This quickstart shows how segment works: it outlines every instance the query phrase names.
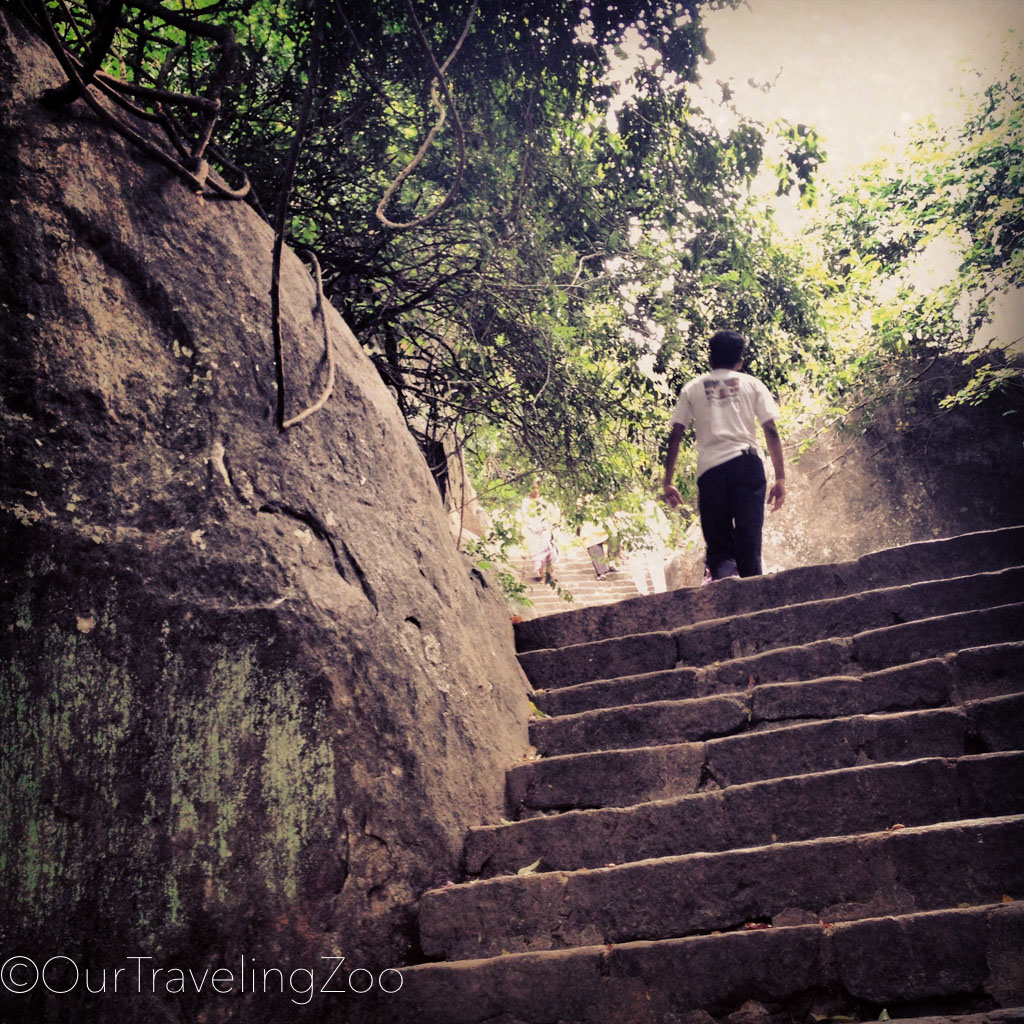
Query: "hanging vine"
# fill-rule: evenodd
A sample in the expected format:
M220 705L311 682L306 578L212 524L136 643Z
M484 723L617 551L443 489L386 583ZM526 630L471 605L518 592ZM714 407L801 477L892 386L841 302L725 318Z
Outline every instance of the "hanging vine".
M415 155L389 186L376 209L376 217L386 226L395 230L409 230L427 223L452 204L461 184L466 161L465 133L445 76L445 71L459 51L468 35L478 7L478 0L474 1L461 34L448 58L439 66L417 16L411 0L405 0L405 6L434 78L431 88L431 102L439 111L438 119L432 127ZM441 202L425 214L404 223L392 221L386 216L385 211L395 193L423 159L446 120L446 109L451 113L459 155L458 167L452 184ZM438 87L443 94L446 106L442 108L437 95Z
M172 9L154 0L113 0L79 3L68 0L21 0L57 58L67 79L61 86L45 91L41 102L54 109L82 100L102 122L141 152L170 170L196 195L247 201L274 227L271 278L271 323L276 394L275 421L281 432L301 422L326 405L334 386L335 359L327 322L322 274L316 257L308 250L303 254L313 262L318 297L314 313L323 335L329 380L317 400L296 416L286 416L288 388L284 365L280 291L281 265L293 185L319 87L327 27L327 0L316 0L305 65L305 85L272 216L267 218L244 172L212 140L237 61L238 47L233 29L210 19L223 4ZM406 231L430 221L454 202L464 174L466 159L465 134L445 74L468 36L479 4L474 0L461 33L449 56L439 66L411 0L402 0L431 74L431 101L440 115L415 156L388 188L377 206L376 217L389 228ZM403 223L388 219L386 207L423 158L450 115L459 156L454 179L443 200L428 213ZM198 40L211 42L208 53L213 62L201 89L196 87L192 58ZM147 45L162 53L158 72L146 68ZM163 136L139 129L138 122L156 126ZM184 80L193 91L170 87L169 82ZM350 33L351 27L339 2L336 11ZM167 28L185 37L173 46ZM227 183L221 172L241 181L236 188ZM178 68L186 58L188 74ZM123 76L109 73L119 65ZM211 161L221 170L212 172Z
M59 35L44 0L33 0L29 11L67 76L66 83L43 94L42 103L54 109L82 99L101 122L147 155L174 172L194 193L228 199L245 199L250 193L249 178L210 144L220 113L222 92L229 81L238 51L233 32L227 26L208 23L166 8L150 0L114 0L75 12L63 6L66 21L81 46L84 40L93 39L79 58ZM127 82L101 70L112 54L112 47L124 16L130 9L145 18L156 18L186 33L186 38L197 36L212 41L221 53L204 95L193 95L139 82ZM141 120L159 126L170 145L170 152L117 115L100 97L113 101L115 106ZM207 153L232 174L239 174L242 180L236 188L210 174ZM183 141L187 133L173 111L177 106L195 114L191 145ZM161 74L163 80L170 65L183 48L168 52Z

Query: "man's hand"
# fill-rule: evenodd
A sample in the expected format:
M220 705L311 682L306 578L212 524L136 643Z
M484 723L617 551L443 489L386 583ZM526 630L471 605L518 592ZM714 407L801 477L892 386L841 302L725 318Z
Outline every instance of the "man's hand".
M681 495L677 488L672 484L667 482L663 484L663 492L668 505L672 508L676 508L683 504L683 500Z
M777 479L773 484L767 496L767 502L771 512L778 511L783 505L785 501L786 490L785 479Z

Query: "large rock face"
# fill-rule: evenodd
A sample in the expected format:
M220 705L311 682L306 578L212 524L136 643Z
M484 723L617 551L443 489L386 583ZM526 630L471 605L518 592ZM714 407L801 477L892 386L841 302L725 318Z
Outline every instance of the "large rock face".
M200 971L248 956L281 969L318 967L321 955L344 955L348 966L380 970L410 954L409 906L422 890L455 875L465 828L503 813L505 768L526 753L528 703L502 599L456 552L436 488L390 397L338 315L328 311L340 372L328 406L284 435L276 430L269 302L271 231L247 206L201 199L95 121L81 102L55 115L37 101L62 76L48 51L16 20L0 12L0 317L4 427L0 508L4 656L0 692L3 895L0 954L56 955L114 969L140 953ZM325 376L312 280L298 258L285 252L282 297L290 416L317 395ZM200 1013L259 1020L296 1005L221 999ZM124 1002L118 1020L154 1016L136 999ZM40 1011L39 990L20 1007Z
M1024 475L1024 399L1017 389L995 394L982 404L941 409L939 399L964 384L976 366L962 368L951 359L923 370L914 390L882 402L862 434L830 436L816 444L795 464L790 480L793 502L775 515L767 515L764 541L766 564L782 568L858 557L870 551L1023 522L1020 481Z

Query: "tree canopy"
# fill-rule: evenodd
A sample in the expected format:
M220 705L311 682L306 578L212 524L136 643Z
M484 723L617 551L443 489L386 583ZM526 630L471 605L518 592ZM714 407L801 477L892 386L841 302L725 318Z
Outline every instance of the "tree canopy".
M725 129L698 104L693 86L710 55L700 14L738 0L591 0L359 0L20 0L61 53L72 82L49 100L60 103L95 88L161 125L179 156L172 164L191 186L247 198L291 244L317 254L325 293L359 337L443 483L444 451L455 446L494 499L510 503L539 472L565 509L582 493L608 499L655 479L669 406L683 380L705 367L705 339L716 327L734 327L751 338L747 367L776 390L803 377L832 394L837 409L881 364L966 345L989 314L993 289L1021 285L1021 78L1009 68L959 133L923 129L901 162L876 166L829 201L815 260L800 245L780 240L765 201L750 192L775 135L777 189L820 202L814 175L826 155L812 126L763 125L739 116ZM917 292L904 279L915 253L942 233L968 239L958 280L940 292Z
M993 70L969 103L962 123L941 128L932 117L914 126L905 150L871 162L832 195L815 228L833 345L827 361L816 371L843 408L885 379L896 389L912 389L923 363L945 357L949 366L973 366L973 372L954 374L942 407L981 402L997 388L1021 386L1021 367L1013 355L1021 346L1020 324L1011 336L998 337L991 324L999 304L1024 288L1024 44L1018 41L1007 48L1000 68ZM940 247L956 270L938 286L928 284L919 270Z
M205 155L232 182L244 168L256 201L273 210L286 195L286 238L318 254L326 294L358 335L431 459L441 438L457 438L470 462L509 482L543 470L555 486L610 494L651 476L671 395L685 376L704 365L704 339L713 327L731 325L751 335L753 369L778 386L804 345L816 343L815 292L748 196L747 186L762 164L766 128L746 121L722 134L692 101L688 89L709 54L697 2L445 2L314 0L88 3L63 1L44 5L64 43L86 66L107 25L116 22L102 63L108 73L135 87L134 101L144 105L146 89L219 101L215 131L199 106L179 105L171 123L185 140L212 130L215 144ZM308 92L308 112L292 184L287 166ZM797 140L790 145L794 182L806 179L806 150ZM166 112L172 104L151 91L150 108Z

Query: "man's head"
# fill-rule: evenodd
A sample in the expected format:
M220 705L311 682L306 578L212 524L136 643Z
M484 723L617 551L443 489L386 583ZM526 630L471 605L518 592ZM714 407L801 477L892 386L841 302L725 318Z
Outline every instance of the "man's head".
M710 362L712 369L733 369L742 361L745 344L745 338L738 332L731 330L719 330L712 335L709 342Z

